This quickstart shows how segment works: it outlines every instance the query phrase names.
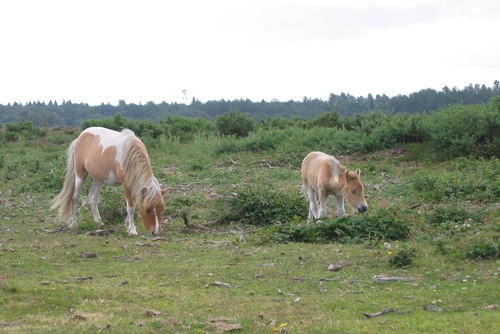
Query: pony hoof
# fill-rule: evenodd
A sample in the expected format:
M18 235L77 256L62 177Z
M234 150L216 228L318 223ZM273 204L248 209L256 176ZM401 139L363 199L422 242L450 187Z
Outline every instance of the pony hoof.
M138 236L138 235L137 231L131 231L127 234L130 236Z

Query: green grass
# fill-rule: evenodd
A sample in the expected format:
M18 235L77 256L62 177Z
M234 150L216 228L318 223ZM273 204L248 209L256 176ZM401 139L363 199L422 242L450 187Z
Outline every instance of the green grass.
M190 145L162 139L149 151L155 174L163 184L172 188L167 197L163 240L127 236L123 223L125 212L122 189L104 189L101 195L101 214L107 225L117 231L107 236L91 236L85 232L95 229L89 207L79 207L77 229L54 233L44 232L64 225L56 221L56 212L49 210L51 200L60 190L65 163L65 147L75 137L59 131L40 140L2 145L0 178L0 333L219 333L236 326L236 333L356 333L489 332L498 325L500 297L498 291L500 264L491 249L500 236L498 180L495 161L466 159L454 161L411 159L421 156L422 147L412 145L404 156L388 152L337 157L349 167L360 167L370 207L366 218L384 214L411 225L412 231L407 241L374 238L357 240L355 244L333 239L327 243L280 242L271 235L262 243L268 227L243 225L237 221L224 225L209 224L221 218L222 211L233 209L225 202L242 192L252 201L252 187L256 189L255 198L264 202L267 188L288 196L296 196L300 190L300 154L285 154L283 150L233 153L229 156L214 154L220 142L217 138L196 138ZM374 275L393 277L413 277L415 281L375 283ZM389 313L368 320L362 313L375 313L387 308L410 312L405 314ZM199 227L186 231L180 212L185 212L192 224ZM335 204L330 198L326 223L334 218ZM428 304L443 310L434 312L423 309ZM327 270L331 263L342 266L339 271ZM306 223L291 216L289 224ZM215 281L227 283L232 287L214 285ZM82 257L83 252L93 253L96 257ZM91 185L88 180L83 198ZM480 256L468 259L467 254Z

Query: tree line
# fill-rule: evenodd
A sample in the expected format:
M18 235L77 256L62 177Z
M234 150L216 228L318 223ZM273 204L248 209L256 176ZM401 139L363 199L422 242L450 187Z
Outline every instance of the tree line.
M361 96L357 97L344 93L337 95L333 93L326 99L304 97L302 101L291 101L281 102L276 100L255 102L248 99L230 100L211 100L203 103L193 97L190 104L165 102L159 103L148 102L144 104L127 103L121 99L117 106L103 103L97 106L91 106L86 103L74 103L70 100L59 103L55 101L43 102L14 103L5 105L0 104L0 123L5 124L18 122L23 119L31 122L40 127L69 126L77 126L87 119L99 119L112 116L118 113L124 117L140 120L147 120L158 122L172 116L199 117L213 122L218 116L228 113L232 110L247 113L255 122L275 117L292 118L314 118L336 109L341 116L346 117L380 111L395 113L415 114L438 110L449 105L458 104L468 105L486 103L493 97L500 95L500 83L496 79L491 87L477 84L470 84L462 89L444 87L440 92L433 89L425 89L406 95L400 95L389 97L384 94L373 97L371 93L365 97Z

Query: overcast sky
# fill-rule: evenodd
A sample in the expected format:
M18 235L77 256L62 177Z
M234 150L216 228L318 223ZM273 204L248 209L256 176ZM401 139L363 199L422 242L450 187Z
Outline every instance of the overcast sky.
M327 99L330 94L348 93L355 96L407 94L427 88L441 90L444 86L462 88L470 84L484 84L490 88L500 77L500 0L463 1L459 0L342 0L186 0L178 1L142 0L138 1L116 0L1 0L0 5L0 104L35 101L80 102L96 105L103 103L117 105L119 100L131 103L183 102L182 90L188 91L187 104L194 97L200 101L245 99L256 100L302 101L303 97Z

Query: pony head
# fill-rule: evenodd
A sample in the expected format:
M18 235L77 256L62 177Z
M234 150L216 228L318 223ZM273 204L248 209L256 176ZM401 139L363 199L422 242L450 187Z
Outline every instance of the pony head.
M162 230L161 226L162 222L162 213L165 207L162 196L170 190L169 188L165 188L155 194L151 200L147 200L147 196L143 196L139 208L139 217L147 231L153 235L157 235L161 234ZM146 189L143 189L143 193L147 191Z
M342 191L349 204L359 212L357 213L362 213L366 211L368 207L367 203L364 196L364 188L361 182L360 177L360 170L359 168L355 171L346 170L344 189L343 187Z

